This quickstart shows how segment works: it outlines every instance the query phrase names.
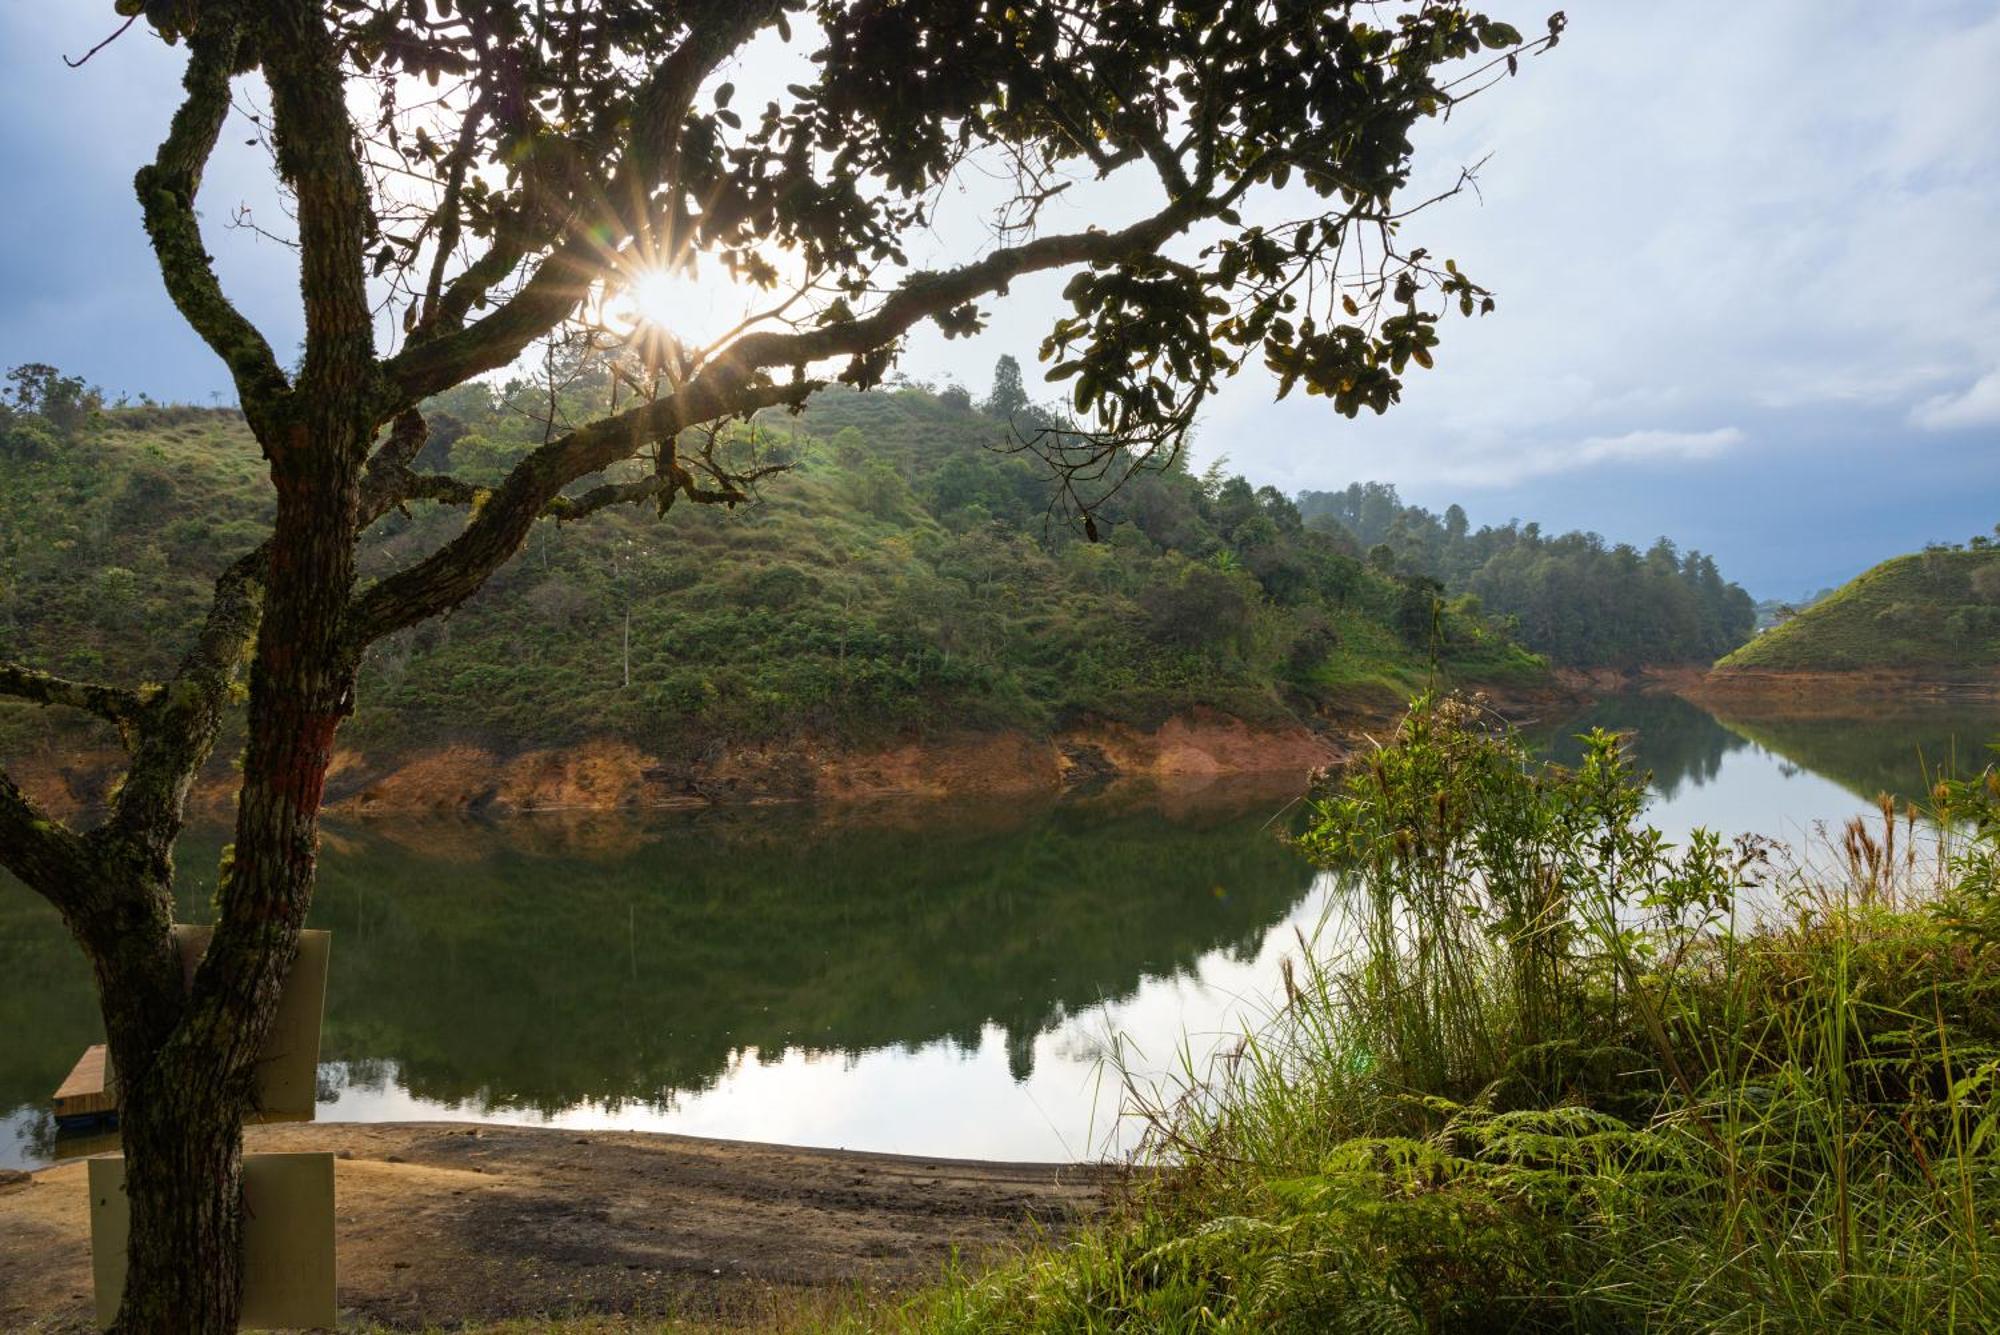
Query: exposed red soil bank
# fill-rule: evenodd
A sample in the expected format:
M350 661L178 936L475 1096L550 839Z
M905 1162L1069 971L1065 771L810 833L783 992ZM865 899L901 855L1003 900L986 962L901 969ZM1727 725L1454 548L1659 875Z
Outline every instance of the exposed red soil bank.
M1112 724L1078 727L1047 738L1014 731L936 736L870 749L840 747L813 739L720 748L692 762L666 763L627 741L596 741L558 750L536 750L509 756L477 747L454 747L377 765L364 755L346 757L329 782L329 807L353 813L477 808L501 812L574 808L650 807L772 800L855 800L895 797L939 798L1047 793L1084 778L1163 780L1237 774L1307 773L1343 757L1340 743L1303 725L1259 726L1204 710L1173 717L1153 731Z
M1388 696L1354 700L1315 718L1254 722L1207 707L1190 707L1154 727L1086 719L1049 735L1018 731L935 733L867 748L806 736L783 741L715 744L698 756L671 758L624 739L598 738L563 747L520 750L464 742L398 750L338 751L325 787L328 810L349 815L456 812L600 811L778 802L1045 796L1129 781L1171 793L1236 775L1304 785L1312 771L1337 764L1392 730L1405 702ZM19 784L60 819L103 804L126 759L117 750L79 748L5 757ZM1655 672L1610 685L1584 678L1492 692L1490 702L1509 718L1544 717L1580 707L1594 690L1631 688L1634 682L1675 689L1683 683ZM217 815L231 809L237 778L220 757L196 780L190 805Z
M1681 691L1698 702L1752 708L1761 715L1794 716L1843 716L1873 706L1953 700L1980 701L2000 700L2000 673L1945 675L1893 669L1842 671L1809 671L1718 668Z
M1698 687L1707 674L1708 668L1697 664L1672 664L1668 665L1647 665L1631 669L1606 667L1594 668L1563 667L1554 670L1555 679L1567 690L1579 696L1590 697L1626 692L1667 692L1685 694Z
M1081 724L1049 737L1014 731L937 735L871 748L848 747L809 737L780 742L717 746L696 759L669 761L623 739L594 739L572 746L518 752L463 743L388 755L346 750L337 755L326 788L328 809L346 814L637 809L771 801L1048 795L1079 784L1135 779L1169 786L1230 775L1289 776L1303 782L1312 770L1343 760L1347 748L1339 734L1301 723L1259 724L1198 708L1175 716L1153 730L1109 722ZM9 758L18 782L59 817L101 804L124 759L118 752L90 752ZM198 808L225 810L234 799L235 775L215 766L197 782L191 801Z

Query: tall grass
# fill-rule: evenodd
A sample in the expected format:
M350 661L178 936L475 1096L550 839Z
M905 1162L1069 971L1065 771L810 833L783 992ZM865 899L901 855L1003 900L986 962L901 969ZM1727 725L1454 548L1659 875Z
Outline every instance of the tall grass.
M1592 734L1575 770L1535 764L1511 735L1464 701L1420 698L1394 741L1320 795L1299 851L1344 879L1346 919L1303 947L1271 1019L1215 1069L1132 1094L1164 1172L1125 1216L986 1274L958 1276L903 1311L901 1321L928 1330L1787 1331L2000 1329L2000 874L2000 778L1939 783L1927 820L1892 804L1807 855L1697 833L1678 849L1642 822L1643 788L1611 735Z

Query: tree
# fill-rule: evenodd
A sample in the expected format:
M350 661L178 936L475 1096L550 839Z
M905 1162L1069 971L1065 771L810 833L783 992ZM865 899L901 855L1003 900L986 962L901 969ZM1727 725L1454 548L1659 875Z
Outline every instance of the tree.
M1444 527L1447 540L1453 544L1463 543L1469 533L1469 518L1461 506L1455 503L1447 507L1444 517Z
M1456 105L1558 38L1560 15L1535 42L1453 0L1414 0L1398 22L1359 0L1294 5L1098 0L1060 6L963 0L615 0L559 5L500 0L375 5L339 0L117 0L116 8L184 52L183 100L134 186L163 284L183 318L224 364L265 460L276 504L267 538L220 573L210 609L170 679L157 687L89 682L0 665L0 691L111 720L131 752L126 777L101 824L72 830L0 775L0 861L58 907L92 965L121 1091L131 1229L120 1331L233 1330L239 1303L241 1132L253 1065L314 890L321 790L368 646L464 603L545 519L572 522L613 505L742 505L775 468L737 450L722 424L804 401L829 381L875 386L921 322L958 336L982 327L983 304L1034 273L1068 272L1068 306L1039 349L1079 418L1055 462L1065 478L1177 451L1205 397L1252 358L1349 416L1396 402L1407 365L1430 366L1442 316L1489 311L1493 299L1460 270L1400 241L1413 126ZM239 82L257 77L277 181L291 203L305 326L301 358L289 367L223 289L204 238L199 188ZM429 400L524 358L548 347L543 439L490 487L419 470ZM247 672L247 720L232 854L218 881L216 930L190 985L172 947L174 852L189 789ZM707 347L617 312L630 293L697 260L772 295L763 312ZM935 271L908 271L905 239L927 232L932 201L962 170L1017 173L988 248ZM385 514L414 503L465 506L464 527L430 554L373 583L356 580L357 538ZM812 50L811 72L762 108L737 108L723 68L765 33ZM1064 180L1117 180L1128 217L1075 231L1044 230L1038 214ZM610 355L616 374L592 386L565 377Z
M41 363L25 363L7 371L4 389L0 389L0 455L27 460L52 458L64 444L71 443L93 421L103 405L103 393L77 376L66 376L55 367Z
M1238 649L1250 623L1252 605L1241 576L1211 566L1182 561L1163 568L1156 582L1141 591L1138 600L1147 617L1147 633L1157 641L1185 649Z
M1029 407L1030 401L1024 385L1020 363L1011 355L1003 354L996 361L990 393L981 408L987 414L1010 422Z
M56 367L40 363L29 363L12 368L6 375L8 389L0 392L0 403L15 413L41 416L51 429L62 436L73 436L103 405L103 394L80 377L63 375Z

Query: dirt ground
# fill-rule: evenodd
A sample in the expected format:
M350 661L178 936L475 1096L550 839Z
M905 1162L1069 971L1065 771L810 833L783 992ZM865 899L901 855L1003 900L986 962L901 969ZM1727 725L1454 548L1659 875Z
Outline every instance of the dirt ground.
M527 1316L611 1313L744 1320L806 1290L861 1287L888 1291L935 1277L951 1255L989 1255L1040 1230L1057 1231L1105 1205L1125 1180L1119 1170L1092 1166L1007 1164L791 1148L666 1135L429 1123L260 1126L246 1131L247 1151L326 1150L336 1152L336 1245L341 1319L416 1327ZM0 1330L89 1330L91 1310L85 1165L73 1160L0 1186Z

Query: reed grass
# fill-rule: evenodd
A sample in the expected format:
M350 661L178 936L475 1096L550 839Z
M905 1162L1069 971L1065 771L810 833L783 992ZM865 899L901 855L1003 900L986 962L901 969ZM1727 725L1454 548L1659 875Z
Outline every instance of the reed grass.
M987 1272L955 1274L902 1306L835 1324L951 1331L1995 1331L2000 1317L2000 777L1938 781L1925 812L1891 803L1802 852L1697 833L1678 848L1643 823L1643 783L1610 735L1592 735L1575 770L1533 763L1515 737L1464 700L1422 697L1392 743L1319 795L1299 851L1344 880L1343 919L1302 940L1268 1020L1220 1059L1151 1083L1127 1072L1127 1101L1163 1171L1122 1216Z

